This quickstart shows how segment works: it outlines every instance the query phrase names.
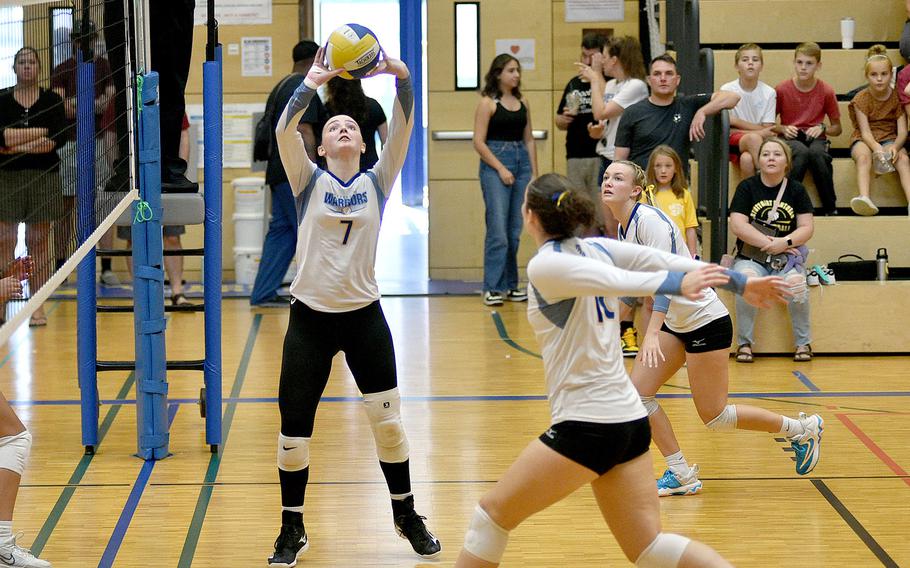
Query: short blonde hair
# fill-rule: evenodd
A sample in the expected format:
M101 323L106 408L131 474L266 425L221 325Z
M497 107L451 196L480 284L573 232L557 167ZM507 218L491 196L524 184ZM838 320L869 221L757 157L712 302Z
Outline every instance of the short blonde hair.
M799 55L803 55L815 58L817 62L821 62L821 48L816 42L806 42L799 44L795 50L794 59Z
M763 55L761 47L755 43L747 43L740 46L737 50L735 54L734 64L738 64L738 63L743 52L748 51L758 51L760 61L763 63Z

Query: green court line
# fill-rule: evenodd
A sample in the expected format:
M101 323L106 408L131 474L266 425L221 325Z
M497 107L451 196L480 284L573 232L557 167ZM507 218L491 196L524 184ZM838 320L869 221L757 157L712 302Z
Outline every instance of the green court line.
M186 537L178 564L178 568L189 568L192 563L209 503L220 466L222 455L227 442L237 403L231 402L226 405L224 413L222 429L222 442L217 453L213 453L210 458L203 485L200 490L193 516ZM239 397L262 319L262 314L255 314L231 391L230 398L235 399ZM216 409L208 409L209 413Z
M32 553L36 556L40 555L51 535L93 459L95 454L84 454L77 465L66 487L62 491L31 547ZM96 453L110 428L122 405L116 404L110 406L99 429L99 440L95 449ZM135 381L134 372L130 372L117 395L118 400L125 397L129 392Z
M501 317L498 312L492 310L491 315L500 337L506 344L521 352L537 358L542 358L540 354L536 353L525 348L514 341L510 338Z

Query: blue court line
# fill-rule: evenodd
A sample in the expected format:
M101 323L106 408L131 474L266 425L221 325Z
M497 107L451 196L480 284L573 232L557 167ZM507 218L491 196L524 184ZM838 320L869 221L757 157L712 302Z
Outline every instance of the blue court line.
M799 371L793 371L793 375L805 385L810 391L817 392L822 390L814 384L806 375Z
M491 316L501 339L508 345L521 352L537 358L542 358L540 354L531 351L521 346L510 338L500 315L497 311L492 311Z
M113 566L114 561L133 516L138 507L139 502L147 485L157 460L146 460L142 466L107 545L98 566L106 568ZM172 424L179 408L178 404L170 404L168 410L168 426Z

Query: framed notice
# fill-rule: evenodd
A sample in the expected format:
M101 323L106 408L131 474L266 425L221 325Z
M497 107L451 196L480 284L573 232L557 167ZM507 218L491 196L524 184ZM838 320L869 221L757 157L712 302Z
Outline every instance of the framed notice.
M504 53L512 55L519 61L522 71L531 70L535 69L535 39L497 39L495 43L495 51L497 55Z
M565 22L624 21L624 14L625 0L565 0Z
M272 24L272 0L217 0L215 7L215 17L220 25L239 25ZM197 1L194 16L194 25L205 25L207 20L207 2ZM163 3L166 0L151 0Z

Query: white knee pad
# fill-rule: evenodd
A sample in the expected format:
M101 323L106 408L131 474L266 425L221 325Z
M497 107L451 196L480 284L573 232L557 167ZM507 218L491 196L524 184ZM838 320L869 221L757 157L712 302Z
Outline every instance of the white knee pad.
M786 276L785 280L790 287L790 291L793 295L790 301L796 303L805 303L808 299L808 289L805 275L800 273L791 273Z
M406 461L409 457L409 445L402 425L400 413L400 395L397 387L389 390L378 393L365 394L363 398L364 404L372 429L380 461L390 463L400 463Z
M640 396L641 400L646 409L647 413L649 417L655 413L661 408L659 404L654 396Z
M731 431L735 429L737 420L735 406L727 404L720 414L706 424L707 428L712 431Z
M296 437L289 437L279 433L278 440L278 466L280 470L287 471L299 471L308 467L309 463L309 454L310 438Z
M0 468L8 470L18 474L21 476L24 470L26 461L29 455L32 442L31 434L27 430L18 434L4 437L0 437Z
M478 504L475 509L465 537L464 549L475 557L490 563L499 564L508 542L510 532L497 525Z
M640 555L634 564L639 568L673 568L677 567L682 556L691 539L677 534L669 533L658 533L657 536Z

